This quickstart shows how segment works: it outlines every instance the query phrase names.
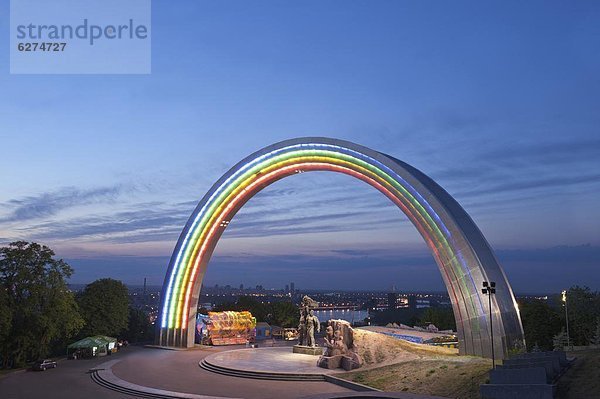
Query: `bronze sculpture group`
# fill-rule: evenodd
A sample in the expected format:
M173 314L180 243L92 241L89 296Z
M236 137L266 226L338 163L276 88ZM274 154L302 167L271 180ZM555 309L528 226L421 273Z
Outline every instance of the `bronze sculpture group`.
M346 371L358 368L363 365L363 360L358 353L358 349L354 342L354 332L350 325L350 323L344 320L329 320L326 330L325 344L326 350L324 354L318 359L317 364L320 367L331 369L343 367Z
M318 318L314 315L314 311L310 308L318 305L319 304L309 297L305 295L302 300L300 307L300 314L298 332L299 330L299 341L298 345L302 346L315 347L316 343L314 335L315 331L320 333L320 323Z
M314 314L313 308L319 304L308 296L305 295L302 299L300 306L299 330L299 344L293 348L295 353L304 353L311 350L314 355L321 354L317 362L317 366L331 369L340 367L349 370L357 368L361 366L363 362L354 343L354 334L353 330L348 322L343 320L329 320L324 341L325 353L316 350L315 332L320 332L320 323L318 318ZM297 348L298 347L304 347L305 349Z

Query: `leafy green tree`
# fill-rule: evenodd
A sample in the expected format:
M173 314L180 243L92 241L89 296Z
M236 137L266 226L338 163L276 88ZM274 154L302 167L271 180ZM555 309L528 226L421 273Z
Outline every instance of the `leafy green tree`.
M235 303L229 302L220 304L214 307L213 311L217 312L222 311L250 311L255 318L259 321L267 321L268 315L270 310L268 306L249 296L240 296Z
M286 328L293 327L297 327L299 322L299 308L291 302L274 302L271 307L272 311L271 315L272 315L270 322L275 325L277 325ZM326 320L321 320L322 323Z
M569 333L572 345L588 345L591 341L593 337L596 324L596 320L600 315L600 294L597 292L593 292L587 287L572 286L567 293L569 325Z
M554 346L553 337L559 333L564 325L559 310L552 307L542 300L531 300L519 303L519 308L527 346L527 349L531 351L536 345L543 350L552 350Z
M439 330L451 330L456 331L456 323L454 315L452 308L446 307L430 307L425 309L424 313L419 317L419 324L424 325L432 324L436 326Z
M120 281L108 278L97 280L86 286L85 290L77 297L81 312L85 320L85 326L80 335L82 336L99 335L116 336L128 327L129 309L129 299L127 287Z
M600 345L600 317L596 319L596 324L593 339L592 337L591 344L594 345Z
M27 360L46 356L55 341L71 337L81 329L83 322L73 295L68 289L66 281L73 273L72 268L62 260L54 260L54 252L49 248L36 243L18 241L0 249L0 319L0 348L4 365L22 366Z
M132 307L129 307L129 314L127 329L120 334L121 337L127 340L131 343L146 342L153 341L154 335L154 327L150 322L147 314L143 310Z
M237 301L235 305L235 310L242 311L250 311L255 318L259 321L266 321L267 316L269 312L268 306L249 296L240 296Z
M284 327L294 327L298 325L299 311L298 306L294 305L291 301L283 302L277 302L269 304L264 304L252 297L248 296L240 296L235 303L223 303L213 308L214 312L231 310L236 311L250 311L258 322L266 322Z
M0 289L0 343L5 343L9 335L11 329L12 321L12 313L9 304L8 291L3 285Z
M563 350L567 345L568 344L568 340L566 332L564 326L559 333L553 336L553 349L557 351L559 350Z

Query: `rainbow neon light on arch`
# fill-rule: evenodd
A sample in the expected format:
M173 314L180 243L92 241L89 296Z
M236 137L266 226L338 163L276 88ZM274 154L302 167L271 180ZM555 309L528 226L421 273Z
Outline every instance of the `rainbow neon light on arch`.
M282 178L303 171L332 171L353 176L369 184L381 192L399 207L407 215L426 241L439 265L450 265L441 268L447 282L453 282L448 288L453 303L465 302L464 308L455 307L457 321L460 330L465 320L470 320L470 329L479 329L477 317L485 314L474 280L450 231L428 201L410 183L374 157L340 145L316 142L295 144L273 149L246 160L234 167L223 181L212 190L195 211L183 232L172 257L164 293L160 322L161 328L178 329L187 329L188 319L194 287L202 266L207 263L219 237L239 208L261 189ZM477 321L474 327L473 320Z

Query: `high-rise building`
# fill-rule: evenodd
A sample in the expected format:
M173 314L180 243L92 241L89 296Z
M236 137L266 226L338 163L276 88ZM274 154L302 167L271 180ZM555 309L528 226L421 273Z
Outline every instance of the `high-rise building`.
M398 307L398 301L399 297L397 293L395 292L391 292L387 294L388 300L388 309L397 309Z
M289 293L290 292L289 287L290 286L286 284L285 287L284 291L285 293Z
M409 294L407 300L409 309L413 310L417 309L417 296L414 294Z
M294 282L291 282L290 285L290 293L293 294L294 294L295 290L295 286Z

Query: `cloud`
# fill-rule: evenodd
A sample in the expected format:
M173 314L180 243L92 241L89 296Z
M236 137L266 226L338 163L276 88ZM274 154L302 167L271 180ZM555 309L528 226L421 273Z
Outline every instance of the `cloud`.
M520 199L536 207L566 193L573 193L573 190L591 190L596 193L600 187L600 174L596 173L600 166L600 139L573 139L569 141L560 140L527 142L499 142L491 140L481 148L481 143L465 144L462 159L458 162L445 162L440 164L450 166L443 169L424 171L456 198L470 203L477 207L484 207L498 201L498 196L503 195L502 201Z
M117 243L131 243L161 241L175 241L180 233L189 215L189 210L173 209L145 210L118 212L111 216L78 218L61 222L47 222L25 228L29 236L36 240L61 240L91 237L100 240ZM234 218L226 231L227 238L251 237L265 237L269 236L322 232L355 231L369 229L373 227L406 222L399 213L397 218L391 218L366 211L353 211L305 216L293 216L287 209L273 211L252 211Z
M2 205L10 211L5 217L0 216L0 222L30 222L26 223L14 223L9 231L18 235L3 234L9 240L19 238L41 240L46 242L72 240L113 244L150 243L174 243L200 198L167 200L160 196L160 201L135 202L127 204L116 201L130 186L116 185L86 190L68 187L56 191L9 201ZM311 173L309 179L304 174L291 177L260 192L244 206L232 221L223 239L326 233L373 231L376 235L391 228L402 230L411 226L407 218L383 196L363 183L346 176L331 178L332 174ZM578 167L566 167L568 159L562 152L569 152L573 158L584 157L589 162L598 162L588 158L600 150L592 148L599 140L582 140L573 143L555 142L543 144L545 155L538 154L536 143L521 145L511 152L512 144L489 150L471 151L469 146L465 148L465 159L461 166L430 172L432 176L450 192L468 210L482 215L489 207L494 209L493 217L514 213L514 200L518 199L519 212L525 207L536 207L576 190L594 190L600 180L600 175L591 173L594 168L581 173ZM91 210L88 216L56 215L67 209L90 204L100 204ZM540 170L539 160L543 157L563 159L564 163L559 167L552 165ZM530 153L539 158L531 162L526 155ZM521 162L517 168L508 166L512 163ZM345 255L359 257L359 253ZM496 162L502 157L507 162Z
M532 179L516 181L510 181L489 185L486 187L476 188L456 193L455 195L462 197L480 196L486 194L496 194L510 192L527 191L531 190L573 186L590 184L594 184L600 182L600 174L592 174L590 175L564 177L559 177L539 179Z
M245 283L246 287L261 284L267 287L282 287L290 281L295 281L297 287L329 289L388 289L393 283L401 290L421 290L444 291L444 285L434 260L428 249L412 249L379 247L361 250L343 248L303 255L277 256L241 253L237 255L221 255L217 252L209 264L204 285ZM588 245L576 245L529 249L503 249L495 251L516 293L543 293L556 292L575 284L589 286L593 289L600 289L600 277L595 271L600 264L600 246ZM87 283L94 279L109 276L117 276L126 282L141 284L143 277L149 277L149 284L162 284L169 260L168 256L145 257L121 256L100 256L84 258L71 258L66 260L75 268L76 273L73 282Z
M103 204L90 209L90 213L85 215L53 217L60 211L83 205L106 203L114 203L116 198L123 190L123 185L110 188L100 188L89 190L66 188L55 192L9 201L8 205L15 209L2 221L25 222L11 228L16 235L12 237L46 241L80 239L119 243L132 243L166 241L175 241L196 205L198 200L181 200L171 203L164 201L148 201L128 204L120 203L108 208ZM326 184L321 187L318 176L316 180L296 179L293 186L271 187L257 194L240 212L227 231L227 237L238 237L263 236L311 232L357 230L390 223L385 213L394 208L386 199L359 184L341 192L335 187ZM337 208L336 212L331 212L332 208Z
M588 244L571 246L557 246L545 248L525 249L507 249L498 251L498 256L505 261L512 262L533 262L538 263L551 262L564 264L565 267L568 267L575 263L580 264L587 264L600 266L600 246Z
M100 203L113 202L126 188L122 185L114 185L116 186L102 187L85 190L74 187L65 187L53 192L48 192L33 196L29 196L18 199L13 199L2 205L11 209L7 216L0 218L0 223L12 222L16 221L21 222L36 219L46 218L55 215L61 211L70 208L85 205Z
M112 214L103 216L91 216L75 218L62 221L50 221L27 227L28 235L37 240L60 240L91 237L106 241L129 242L155 241L176 238L189 215L188 206L165 208L156 203L144 203L136 205L138 209L116 212Z
M600 266L600 247L591 244L574 246L557 246L545 248L525 249L506 249L495 251L515 292L540 293L556 292L574 285L588 286L595 290L600 289L600 276L597 271Z
M594 139L572 140L567 141L537 142L525 144L512 144L508 146L484 152L480 156L481 159L491 163L498 163L502 165L513 166L517 163L519 164L552 166L556 167L571 163L580 165L582 161L589 161L599 163L600 153L600 140Z

